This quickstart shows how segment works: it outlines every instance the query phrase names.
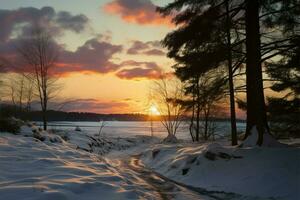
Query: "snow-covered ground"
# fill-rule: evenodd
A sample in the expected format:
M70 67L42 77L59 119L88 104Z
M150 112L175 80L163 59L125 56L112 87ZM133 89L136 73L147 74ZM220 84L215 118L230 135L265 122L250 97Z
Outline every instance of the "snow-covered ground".
M83 199L87 200L98 199L186 199L250 199L264 199L268 197L276 197L276 199L299 199L300 162L300 148L292 147L263 148L251 147L235 148L214 143L196 144L185 143L173 144L160 144L160 139L147 136L128 137L124 138L116 137L99 137L88 132L65 131L47 132L42 131L35 127L23 126L19 135L15 135L7 133L0 133L0 199L11 200L19 199L34 200L41 199L70 200ZM173 180L194 187L194 189L176 184L171 181ZM162 176L170 177L170 181ZM152 168L154 172L146 168Z
M208 143L204 144L172 144L166 145L158 144L150 148L143 154L142 159L145 164L159 173L171 179L191 186L204 188L210 191L220 191L231 192L248 196L268 198L273 197L277 199L296 200L300 200L300 149L293 147L280 148L260 147L237 148L221 145L217 143Z
M53 134L45 132L32 133L31 127L22 127L21 135L15 135L7 133L0 133L0 200L41 199L61 200L68 199L72 200L81 199L89 200L94 199L138 199L143 196L150 200L151 194L141 188L133 186L128 177L121 174L113 167L100 155L93 153L87 152L84 148L88 149L91 141L84 133L68 133L63 137ZM110 149L126 149L135 142L119 139L120 143L113 145L110 143L103 145L103 151L107 151ZM136 139L141 143L145 138ZM61 138L70 138L66 141Z

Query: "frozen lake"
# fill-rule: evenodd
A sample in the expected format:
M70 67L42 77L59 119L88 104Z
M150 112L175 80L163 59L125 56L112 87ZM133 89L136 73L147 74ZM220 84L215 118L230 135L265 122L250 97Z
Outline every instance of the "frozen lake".
M112 137L128 137L138 135L151 135L150 121L105 121L106 124L102 131L102 134ZM53 129L70 130L74 130L76 126L80 127L82 130L87 132L91 134L96 134L99 132L99 128L101 124L100 122L80 122L58 121L49 122L49 128ZM230 134L230 123L226 121L222 122L215 122L216 134L221 135L226 135ZM187 122L183 122L176 135L179 139L190 139L188 124ZM153 122L154 136L161 137L166 137L166 129L162 126L161 122ZM244 131L246 124L240 121L237 125L238 132ZM37 122L38 125L41 125L41 122Z

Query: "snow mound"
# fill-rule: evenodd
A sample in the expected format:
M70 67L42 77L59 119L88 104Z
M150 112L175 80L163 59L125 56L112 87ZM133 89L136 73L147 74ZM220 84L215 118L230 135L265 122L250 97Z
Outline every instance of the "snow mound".
M243 147L252 147L257 146L258 135L258 131L255 125L250 131L251 133L242 144ZM265 133L267 134L264 134L263 143L261 146L266 147L287 147L288 145L283 144L279 142L269 134Z
M165 138L164 138L162 142L165 143L177 143L178 141L176 137L177 136L175 136L172 134L167 134L169 135Z
M212 143L211 143L206 146L205 145L204 152L213 152L215 153L223 151L227 151L228 149L223 147L222 145L216 142Z
M62 143L68 139L67 133L63 132L52 133L51 131L44 131L38 127L32 124L27 124L29 125L25 125L21 126L21 130L19 134L24 136L27 137L32 137L44 142L57 143Z
M138 135L137 136L129 138L110 138L95 136L88 136L90 140L88 144L90 149L90 152L93 152L100 155L104 155L109 153L112 151L116 151L127 150L127 149L135 147L139 145L143 145L151 143L158 140L157 139L150 136L146 136Z

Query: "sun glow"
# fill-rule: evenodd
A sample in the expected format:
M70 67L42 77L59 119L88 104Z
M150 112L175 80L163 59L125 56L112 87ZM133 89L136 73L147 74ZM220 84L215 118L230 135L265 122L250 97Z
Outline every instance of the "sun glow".
M160 113L155 105L152 105L149 109L150 115L160 115Z

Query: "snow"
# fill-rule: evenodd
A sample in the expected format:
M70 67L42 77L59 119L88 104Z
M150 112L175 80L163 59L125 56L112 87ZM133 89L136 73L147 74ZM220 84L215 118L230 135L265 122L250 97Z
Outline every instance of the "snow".
M33 200L44 199L56 199L60 200L69 199L84 199L88 200L97 199L157 199L153 193L145 188L147 182L143 181L141 176L132 169L126 168L127 162L123 162L143 152L140 158L145 165L164 176L181 183L191 186L205 189L210 191L231 192L249 197L272 198L287 200L300 199L300 148L295 144L291 147L284 146L271 138L266 138L267 142L261 147L256 146L257 132L253 131L249 140L245 142L242 148L227 146L228 141L222 140L212 143L185 143L179 140L175 143L163 142L160 139L142 135L122 138L117 136L113 138L95 135L84 130L80 131L44 131L33 125L21 126L21 133L17 135L6 133L0 133L0 199L10 200L19 199Z
M165 138L163 140L164 143L177 143L178 141L176 137L174 136L176 135L171 134L167 134L169 135Z
M218 191L231 192L248 196L256 196L266 198L272 197L281 199L292 200L300 199L300 148L269 148L263 147L245 148L225 147L217 143L212 144L174 145L163 145L159 144L145 152L142 157L143 162L149 167L161 174L176 181L192 186L206 189L212 191Z
M258 135L258 131L256 127L257 126L253 126L250 132L252 132L251 133L242 144L243 147L252 147L257 145ZM269 147L286 147L288 146L279 142L270 135L271 134L265 133L263 137L264 137L262 146Z
M97 154L88 152L85 148L91 148L87 145L90 141L87 134L76 132L77 134L60 132L56 134L39 130L34 126L30 127L24 126L21 129L21 135L15 135L7 133L0 133L0 199L10 200L21 199L31 200L46 199L54 199L61 200L68 199L72 200L81 199L89 200L98 199L138 199L142 196L146 197L150 195L137 186L134 186L129 177L119 172L116 168L112 166L101 156ZM114 149L122 146L118 144L114 144ZM141 138L136 140L142 140Z

